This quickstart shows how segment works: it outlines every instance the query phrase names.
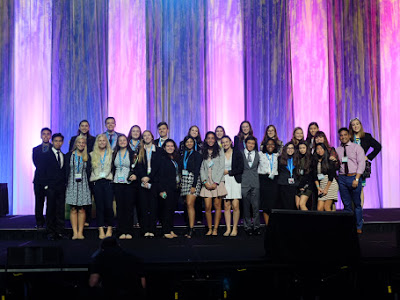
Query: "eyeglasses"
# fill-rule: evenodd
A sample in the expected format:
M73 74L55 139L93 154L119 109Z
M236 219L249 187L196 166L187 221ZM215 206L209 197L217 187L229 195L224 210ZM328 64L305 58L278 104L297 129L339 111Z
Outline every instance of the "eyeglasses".
M294 147L289 147L286 149L290 150L294 150Z

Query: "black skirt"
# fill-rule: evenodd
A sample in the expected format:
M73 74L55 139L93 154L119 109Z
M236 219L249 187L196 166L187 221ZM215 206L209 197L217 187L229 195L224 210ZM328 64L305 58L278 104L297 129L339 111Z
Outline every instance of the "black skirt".
M269 175L264 174L260 174L259 176L260 184L260 209L268 213L273 209L277 208L277 206L279 195L279 188L277 178L279 176L275 176L273 180L268 177Z

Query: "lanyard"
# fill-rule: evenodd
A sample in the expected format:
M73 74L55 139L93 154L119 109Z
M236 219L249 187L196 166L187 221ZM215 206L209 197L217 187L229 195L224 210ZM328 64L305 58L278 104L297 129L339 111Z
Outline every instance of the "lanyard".
M272 153L271 156L272 159L270 159L269 154L266 153L266 156L270 164L270 171L272 174L273 170L273 166L274 156Z
M289 158L291 159L288 159L287 163L287 167L286 167L290 172L291 178L293 178L293 173L294 167L293 162L293 158Z
M163 144L161 137L160 136L159 143L159 147L161 148Z
M117 152L119 153L119 159L120 167L122 170L122 162L121 155L121 151ZM123 160L125 160L128 150L126 148L126 151L124 155Z
M107 150L106 148L103 158L100 158L101 167L102 171L104 168L105 160L107 152Z
M177 176L179 173L178 169L178 165L175 161L171 159L172 164L173 163L176 170L176 171Z
M150 164L151 159L153 150L153 146L152 144L149 152L146 148L146 152L148 164Z
M245 150L246 149L246 145L244 140L243 142L243 146Z
M113 147L113 145L114 145L116 141L113 137L114 137L114 133L112 136L112 140L111 147ZM108 140L110 139L110 135L109 135L108 131L106 131L106 135Z
M187 170L187 164L191 154L192 154L193 150L191 150L189 154L190 155L187 155L187 151L185 151L183 162L184 168L184 170Z
M77 150L75 150L75 159L77 167L76 166L77 174L79 174L80 164L80 163L84 163L83 162L82 156L79 156L79 161L78 159Z
M196 139L194 139L195 145L195 149L197 152L197 143Z
M137 142L135 146L133 144L133 140L131 140L130 143L131 148L133 151L137 151L136 150L140 142L138 139Z

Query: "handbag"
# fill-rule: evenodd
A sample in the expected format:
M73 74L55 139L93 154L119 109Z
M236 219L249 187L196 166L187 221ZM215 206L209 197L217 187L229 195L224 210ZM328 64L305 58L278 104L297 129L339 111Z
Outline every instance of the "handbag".
M371 172L371 163L370 161L366 161L366 164L364 172L362 176L363 179L368 178L370 178Z

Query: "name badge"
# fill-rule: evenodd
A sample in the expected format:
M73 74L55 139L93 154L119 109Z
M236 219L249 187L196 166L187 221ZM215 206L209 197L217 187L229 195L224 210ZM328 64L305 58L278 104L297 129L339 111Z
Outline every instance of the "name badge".
M182 175L184 176L188 176L189 175L189 171L187 170L182 170Z
M304 175L304 170L302 168L299 173L301 174L299 175Z
M125 178L120 176L118 176L118 182L121 183L125 182Z
M320 174L322 173L318 174L317 175L318 180L323 180L325 178L324 174Z
M211 168L214 164L213 160L212 162L211 160L208 165L209 168Z
M342 163L347 163L348 161L348 157L346 156L342 158Z
M176 176L176 183L179 184L180 182L180 177L178 176Z
M270 174L268 177L269 179L273 180L275 176L275 175Z
M75 174L75 180L78 182L82 181L82 174Z
M99 177L101 178L105 178L106 176L105 172L100 172Z
M288 183L290 184L294 184L295 182L294 178L288 178Z

